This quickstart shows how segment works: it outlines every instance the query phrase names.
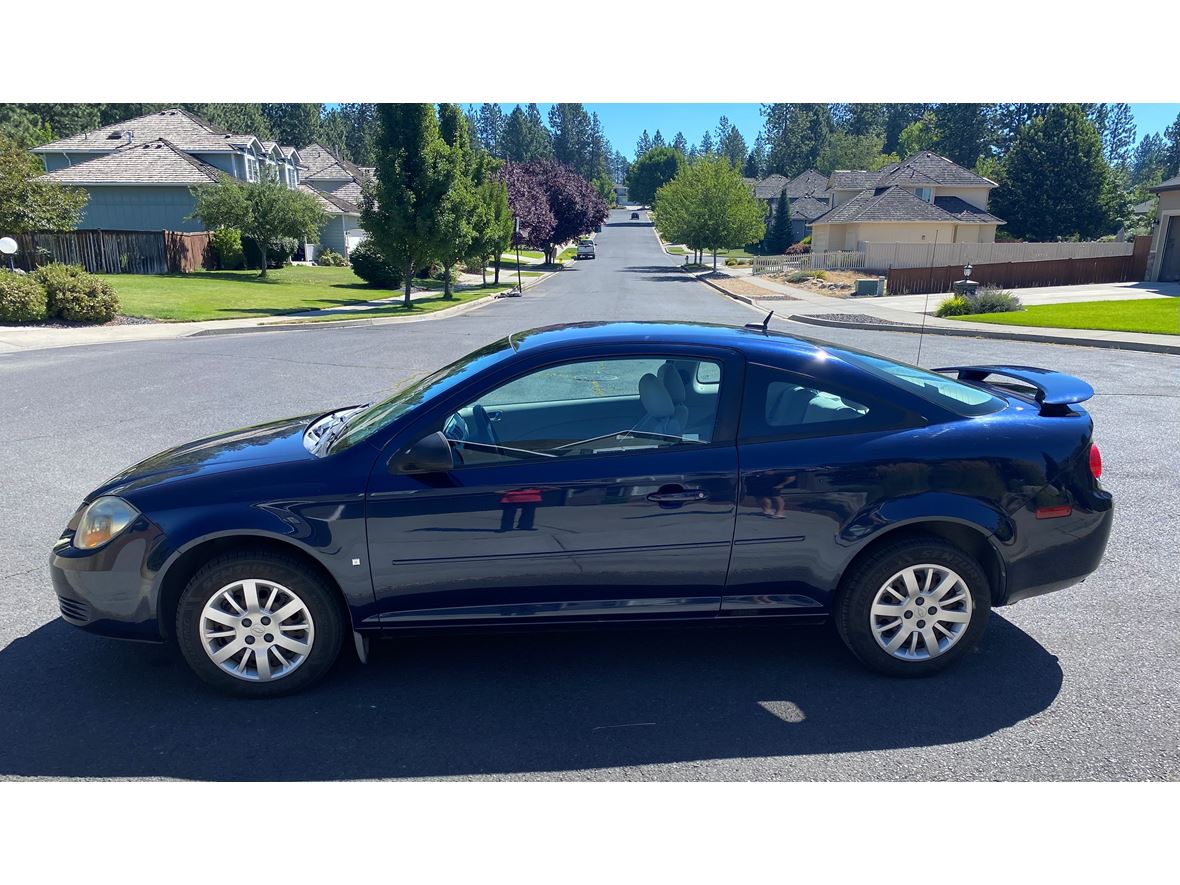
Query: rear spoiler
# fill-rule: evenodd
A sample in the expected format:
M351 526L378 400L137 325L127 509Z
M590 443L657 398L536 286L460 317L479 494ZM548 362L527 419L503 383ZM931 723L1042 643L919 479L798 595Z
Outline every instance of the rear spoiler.
M1064 414L1070 405L1089 400L1094 394L1093 388L1086 382L1074 376L1040 368L1023 366L981 365L977 366L958 366L938 368L936 372L957 372L959 380L981 382L990 375L998 375L1029 384L1036 388L1036 402L1040 405L1042 414Z

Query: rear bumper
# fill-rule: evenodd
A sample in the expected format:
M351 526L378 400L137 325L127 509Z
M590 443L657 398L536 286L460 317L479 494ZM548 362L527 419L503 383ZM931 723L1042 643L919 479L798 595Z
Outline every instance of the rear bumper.
M1037 520L1032 512L1023 512L1018 520L1017 537L1025 538L1023 554L1009 559L1005 583L1005 595L995 605L1006 605L1082 583L1101 563L1112 527L1114 514L1113 501L1109 494L1101 493L1088 502L1092 506L1085 510L1075 509L1071 516L1058 519Z

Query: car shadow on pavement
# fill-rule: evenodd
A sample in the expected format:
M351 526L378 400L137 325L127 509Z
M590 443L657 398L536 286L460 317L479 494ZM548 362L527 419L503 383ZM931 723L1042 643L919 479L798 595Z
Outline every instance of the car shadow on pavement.
M848 655L830 629L773 626L419 637L376 642L369 665L361 666L349 651L326 681L306 693L267 702L227 698L203 687L166 648L119 643L80 633L57 619L0 651L0 776L109 778L158 777L222 780L306 780L542 773L717 759L824 754L938 745L982 738L1047 709L1060 690L1062 674L1055 657L1004 618L994 615L980 647L949 671L929 680L894 680L866 672Z
M643 266L630 266L622 269L625 273L645 274L643 279L662 282L686 282L690 283L695 281L694 277L690 274L677 269L678 265L670 264L665 265Z

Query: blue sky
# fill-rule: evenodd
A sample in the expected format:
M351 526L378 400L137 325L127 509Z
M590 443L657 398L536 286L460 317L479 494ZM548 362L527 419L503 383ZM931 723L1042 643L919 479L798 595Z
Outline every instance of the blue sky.
M586 103L587 110L598 113L607 136L615 148L630 157L634 152L636 142L645 127L652 136L658 128L669 143L677 131L682 131L690 144L699 141L706 128L712 133L721 115L726 115L739 129L748 142L752 143L761 127L760 105L755 103L737 104L662 103L658 104ZM1166 129L1180 113L1180 104L1130 104L1137 126L1137 138ZM511 112L516 103L506 103L502 105L506 114ZM543 116L547 114L550 104L538 103Z

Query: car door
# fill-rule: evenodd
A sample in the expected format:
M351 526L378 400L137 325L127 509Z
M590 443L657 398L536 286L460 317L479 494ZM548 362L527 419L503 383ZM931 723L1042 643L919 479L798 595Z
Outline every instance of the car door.
M380 458L370 479L367 505L370 558L381 621L387 625L611 618L712 617L718 612L731 550L737 491L736 421L742 361L734 352L674 349L609 356L583 354L524 368L479 390L456 394L399 438L394 450L441 429L449 437L456 462L452 470L428 474L391 473Z
M727 616L778 615L813 615L828 605L846 555L841 544L841 528L878 493L883 470L873 462L876 440L905 427L919 426L921 419L844 378L795 372L751 363L747 368L739 433L740 487L733 556L721 613Z

